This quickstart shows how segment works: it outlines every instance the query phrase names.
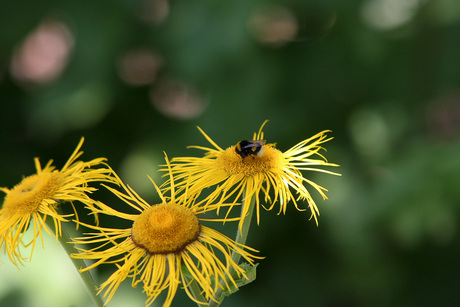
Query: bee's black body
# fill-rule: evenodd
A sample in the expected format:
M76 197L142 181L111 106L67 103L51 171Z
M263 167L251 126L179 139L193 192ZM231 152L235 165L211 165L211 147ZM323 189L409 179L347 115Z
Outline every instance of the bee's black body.
M238 142L235 148L236 153L241 156L244 161L244 158L251 155L252 156L256 155L261 156L263 153L263 145L265 144L265 140L254 140L250 141L248 140L245 140Z

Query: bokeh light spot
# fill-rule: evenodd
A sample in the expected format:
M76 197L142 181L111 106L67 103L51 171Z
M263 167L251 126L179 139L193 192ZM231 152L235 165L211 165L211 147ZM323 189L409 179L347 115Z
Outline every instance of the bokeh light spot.
M350 131L357 151L364 156L370 158L379 159L383 157L388 153L390 145L390 136L389 129L383 117L378 113L367 110L359 110L352 114L350 121Z
M365 22L372 27L381 30L389 30L400 26L412 20L420 5L423 0L371 0L364 3L361 12Z
M170 5L168 0L145 0L141 2L140 7L138 14L139 18L144 22L149 24L156 25L160 24L165 21L169 14L170 10Z
M63 71L68 61L70 53L74 44L74 39L72 33L64 23L53 20L47 20L42 23L26 37L23 43L14 53L11 64L11 72L14 78L22 85L39 85L48 83L56 79Z
M123 179L139 193L144 196L151 198L155 197L156 193L154 186L147 176L150 176L157 184L162 181L161 175L157 170L158 165L164 162L163 157L158 155L158 151L151 150L144 147L138 147L131 151L122 162L120 172Z
M266 6L258 9L253 13L249 20L248 25L249 29L256 39L261 43L273 46L282 46L291 41L294 40L298 32L298 22L293 12L285 7L277 6Z
M207 101L193 88L184 82L172 79L164 79L157 83L151 90L150 95L151 100L155 108L166 116L178 119L190 119L195 118L202 114L208 105Z
M120 77L125 83L136 86L140 86L150 84L154 82L163 64L163 58L157 52L144 48L140 48L134 49L128 51L123 55L118 64L118 73Z

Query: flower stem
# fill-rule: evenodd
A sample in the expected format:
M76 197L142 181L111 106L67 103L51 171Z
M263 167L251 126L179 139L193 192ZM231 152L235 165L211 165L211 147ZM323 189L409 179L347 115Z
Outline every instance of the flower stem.
M244 206L249 206L247 216L241 216L241 219L243 219L243 223L241 229L239 226L237 232L235 242L239 244L245 245L246 241L249 231L251 223L253 213L254 209L255 199L253 196L251 199L246 199L244 192L243 194L243 201L241 205L241 215L243 212ZM224 289L219 287L216 292L215 297L219 302L212 300L209 301L209 307L215 307L220 305L225 297L221 297L223 293ZM231 258L238 266L241 256L241 254L233 250ZM232 276L235 271L232 266L229 269L229 273L228 275Z
M241 230L239 226L236 237L235 242L245 246L252 219L252 217L254 209L255 200L256 199L252 198L249 200L248 207L249 205L248 211L248 215L245 217L242 216L241 218L244 219ZM236 263L238 264L241 257L241 254L233 250L232 255L232 260ZM244 199L242 204L241 207L243 213L243 211L244 206L246 206L246 199ZM233 270L231 272L233 275ZM244 193L243 196L244 198Z
M70 244L71 239L66 229L70 225L75 225L69 222L63 222L61 225L61 235L57 237L59 241L62 246L71 260L77 271L78 272L81 268L85 268L86 266L85 262L81 259L77 259L70 257L71 254L77 252L71 243ZM92 277L89 271L78 273L83 282L89 294L95 305L99 307L103 307L104 303L101 297L97 295L96 286ZM52 220L48 218L46 221L47 225L53 230L55 226Z

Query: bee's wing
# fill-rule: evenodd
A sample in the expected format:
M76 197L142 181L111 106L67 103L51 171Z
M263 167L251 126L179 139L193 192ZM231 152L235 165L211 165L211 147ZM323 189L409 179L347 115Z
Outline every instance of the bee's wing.
M242 148L245 149L255 147L257 147L261 145L257 143L250 143L246 145Z

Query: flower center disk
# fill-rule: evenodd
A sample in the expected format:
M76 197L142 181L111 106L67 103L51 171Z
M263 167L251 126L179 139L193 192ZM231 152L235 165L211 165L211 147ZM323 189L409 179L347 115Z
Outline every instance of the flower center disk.
M40 205L43 201L47 200L51 203L57 191L62 184L63 178L59 172L56 171L51 173L46 172L29 176L25 178L11 190L5 198L3 205L3 213L6 215L20 214L18 215L29 214L37 211Z
M243 159L235 150L235 146L232 146L226 149L216 160L217 168L224 170L228 175L243 174L247 176L252 176L275 169L282 169L284 166L284 159L282 154L278 149L265 145L263 147L263 153L261 156L253 155L248 156Z
M135 221L132 228L132 239L135 245L146 250L151 254L160 254L177 253L183 250L189 244L197 240L200 233L201 227L198 219L194 212L187 208L173 203L165 203L152 206L141 213Z

